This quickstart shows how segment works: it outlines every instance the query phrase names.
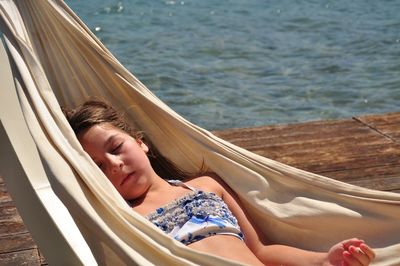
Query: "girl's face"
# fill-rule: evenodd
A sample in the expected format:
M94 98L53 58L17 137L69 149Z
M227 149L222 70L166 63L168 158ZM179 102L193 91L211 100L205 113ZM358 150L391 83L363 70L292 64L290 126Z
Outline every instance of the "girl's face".
M137 198L144 194L150 187L151 181L155 174L147 157L148 147L142 142L133 138L124 132L108 124L99 124L92 127L79 134L78 138L84 149L104 173L122 196L124 199L128 200Z

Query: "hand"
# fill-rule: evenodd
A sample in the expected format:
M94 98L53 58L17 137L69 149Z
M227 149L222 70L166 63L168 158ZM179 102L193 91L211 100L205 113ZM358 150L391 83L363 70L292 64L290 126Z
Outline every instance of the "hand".
M371 261L375 258L375 254L373 250L369 246L364 243L364 241L356 238L345 240L335 245L330 249L328 253L328 257L329 265L336 266L365 266L369 265Z

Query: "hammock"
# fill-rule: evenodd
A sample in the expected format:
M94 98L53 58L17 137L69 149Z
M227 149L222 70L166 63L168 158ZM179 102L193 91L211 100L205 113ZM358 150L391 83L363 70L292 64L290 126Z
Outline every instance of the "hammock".
M82 149L62 113L60 105L74 106L91 97L96 96L106 99L114 106L127 113L130 120L147 133L163 154L184 169L195 170L204 162L208 168L218 174L239 196L247 210L271 241L310 250L325 251L334 243L356 236L366 240L378 252L374 265L400 265L400 195L357 187L297 169L257 155L228 143L184 119L163 103L119 63L70 9L61 0L22 1L0 1L0 29L3 34L1 49L0 131L1 143L0 173L3 177L22 217L49 264L88 265L100 264L113 265L123 264L138 265L234 265L235 262L195 251L171 239L142 217L131 210L112 185Z

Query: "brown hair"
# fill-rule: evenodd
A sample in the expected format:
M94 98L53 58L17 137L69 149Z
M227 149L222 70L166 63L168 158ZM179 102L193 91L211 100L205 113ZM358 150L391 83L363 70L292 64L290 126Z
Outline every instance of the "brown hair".
M134 138L143 141L149 148L148 157L155 172L164 179L177 179L181 180L198 175L196 174L187 172L180 168L167 158L162 155L154 145L147 138L143 132L135 130L133 127L126 122L123 115L115 110L114 108L105 102L96 100L90 100L74 109L71 109L63 107L63 111L72 128L77 136L81 133L93 126L106 123L111 125L125 132ZM201 170L197 173L201 175Z

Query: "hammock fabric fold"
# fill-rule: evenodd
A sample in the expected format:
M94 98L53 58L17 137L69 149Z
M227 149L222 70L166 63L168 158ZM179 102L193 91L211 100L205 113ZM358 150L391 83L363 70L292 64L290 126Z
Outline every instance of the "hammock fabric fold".
M377 259L372 265L400 265L400 195L357 187L297 169L257 155L226 142L181 117L161 101L124 67L117 60L64 3L58 0L16 1L0 1L0 29L3 34L0 52L1 67L0 112L1 123L0 128L1 146L0 171L27 226L50 264L93 264L182 265L234 265L234 262L192 250L165 235L144 218L132 211L112 185L82 149L59 106L75 106L94 96L105 99L128 115L131 122L146 133L162 153L184 169L195 170L204 162L208 169L218 174L237 193L251 215L271 241L310 250L325 251L333 244L355 236L366 240L377 252Z

